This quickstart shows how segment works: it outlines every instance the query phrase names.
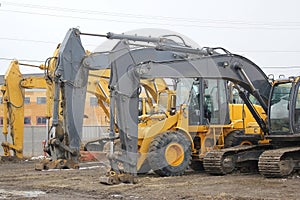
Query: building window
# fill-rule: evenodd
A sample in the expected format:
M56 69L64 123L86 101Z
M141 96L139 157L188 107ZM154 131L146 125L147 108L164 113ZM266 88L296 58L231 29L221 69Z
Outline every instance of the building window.
M31 117L24 117L24 125L31 125Z
M46 104L46 97L37 97L37 104Z
M24 104L30 104L30 97L25 97L24 100Z
M47 121L47 118L45 117L36 117L36 121L37 125L46 125Z
M98 101L96 97L90 97L90 106L98 106Z

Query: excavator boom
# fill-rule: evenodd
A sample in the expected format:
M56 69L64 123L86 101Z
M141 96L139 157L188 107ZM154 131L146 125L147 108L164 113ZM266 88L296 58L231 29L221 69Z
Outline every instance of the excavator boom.
M11 157L10 150L14 151L14 156L18 158L23 158L23 150L24 128L24 101L25 89L30 89L35 88L44 89L48 86L44 77L32 77L34 76L24 78L20 71L19 66L22 65L27 65L17 62L19 61L15 60L11 62L11 63L5 75L4 79L5 83L1 88L3 95L3 104L4 108L3 119L3 133L5 137L5 140L2 144L4 151L4 157ZM8 137L7 139L8 131L8 127L10 130L10 134L12 138L12 144L8 142Z
M5 137L5 141L1 143L4 150L4 156L11 156L10 150L14 150L14 155L18 158L23 158L23 134L19 133L23 132L24 126L24 89L20 89L20 83L22 79L22 74L20 73L18 61L12 61L6 73L4 78L5 80L5 84L2 88L3 98L4 113L3 120L3 133ZM7 141L8 130L7 125L10 124L10 134L12 138L12 144Z

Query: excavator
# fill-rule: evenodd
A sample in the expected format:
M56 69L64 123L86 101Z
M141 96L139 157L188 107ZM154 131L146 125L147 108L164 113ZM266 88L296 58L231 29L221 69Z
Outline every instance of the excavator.
M250 93L256 98L264 112L268 111L269 92L272 87L267 77L258 66L246 58L229 52L223 48L211 48L193 49L183 41L179 43L171 39L167 35L158 38L109 33L105 35L82 33L77 29L70 29L62 43L58 58L58 63L55 73L55 99L62 93L64 120L64 128L68 141L67 145L55 135L58 124L58 104L54 103L51 141L50 146L57 155L65 154L64 161L77 163L83 115L83 108L89 71L110 68L110 128L109 139L110 151L108 157L110 161L111 169L102 181L111 184L122 182L135 182L137 170L143 163L139 161L147 158L150 165L155 172L162 175L181 175L190 164L193 153L197 152L196 143L190 132L200 132L208 128L210 124L228 120L228 111L219 104L218 108L212 108L209 103L213 100L228 103L218 94L211 99L209 95L215 92L224 90L223 79L232 82L239 91L240 96L257 122L261 130L266 134L267 128L261 115L257 112L249 98ZM138 106L141 80L154 78L170 78L179 83L189 78L190 85L195 91L196 99L202 104L196 109L190 109L185 102L176 103L176 97L183 96L178 94L169 96L171 100L168 109L167 119L176 121L175 126L171 125L164 120L159 120L150 127L145 127L145 131L149 131L147 137L138 132ZM114 39L119 41L110 52L97 52L86 55L80 39L80 35L87 35L105 37L112 40ZM200 125L202 129L198 130L200 126L189 127L189 111L194 111L195 124ZM259 136L260 141L268 142L264 134ZM205 88L210 88L210 94L203 96L197 94L205 94ZM141 149L144 143L150 144L146 154L146 149ZM151 135L150 129L161 132L157 135ZM121 148L115 148L114 144L117 138ZM262 146L261 150L272 145L250 145L254 146ZM214 143L219 141L209 140L200 142ZM236 137L244 138L246 134L237 134ZM118 127L118 133L115 132L115 123ZM210 134L214 135L214 128ZM189 97L195 94L189 93ZM139 140L142 135L143 140Z
M3 159L7 158L10 159L14 157L19 159L23 159L23 150L24 128L24 90L33 88L46 89L47 99L47 105L45 117L48 119L50 118L52 106L51 105L51 85L49 85L44 77L37 77L33 76L24 78L19 69L19 65L23 65L28 66L28 64L24 64L20 63L16 60L11 62L9 67L4 77L5 84L1 86L1 90L3 94L2 100L3 104L3 132L5 140L1 144L4 150L4 154ZM8 140L8 126L10 129L10 133L12 140L12 145ZM14 151L12 156L11 151ZM44 65L40 66L41 69Z
M270 141L272 149L264 151L260 156L258 162L258 168L260 173L265 177L276 177L278 178L290 176L299 169L300 151L299 143L300 139L299 119L300 113L300 76L296 77L290 77L273 81L269 102L268 117L268 135L266 135L266 139Z
M299 125L299 91L300 77L290 77L288 78L281 78L277 80L271 79L272 87L269 89L270 93L267 106L267 128L264 141L259 141L259 145L244 147L236 147L215 151L208 152L204 160L204 165L206 172L216 175L224 175L240 169L245 166L258 168L258 172L265 177L272 178L278 178L290 176L299 169L299 163L300 151L299 142L300 138Z

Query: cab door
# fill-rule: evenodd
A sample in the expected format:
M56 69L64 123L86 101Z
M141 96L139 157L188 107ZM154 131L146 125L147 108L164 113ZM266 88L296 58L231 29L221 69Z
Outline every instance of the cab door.
M223 80L215 79L207 79L203 81L204 85L204 102L203 106L204 116L208 120L210 124L217 125L229 124L230 122L229 113L228 94L227 81Z
M223 80L211 79L202 79L200 78L193 81L191 88L189 100L189 125L202 125L215 124L215 125L219 124L221 125L230 123L229 114L228 97L227 82Z

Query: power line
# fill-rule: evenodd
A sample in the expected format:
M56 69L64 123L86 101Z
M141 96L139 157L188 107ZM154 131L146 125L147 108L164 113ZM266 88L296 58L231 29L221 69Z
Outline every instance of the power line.
M64 18L78 19L85 20L103 21L108 22L124 23L137 24L143 24L154 25L173 26L194 27L213 28L232 28L234 29L236 27L219 27L207 25L202 25L184 24L176 24L164 23L146 22L131 21L112 19L97 18L87 17L82 17L63 15L55 14L51 14L34 12L20 11L4 9L0 9L0 11L4 12L19 13L24 14L37 15L53 17Z
M206 22L215 23L220 23L225 24L223 23L232 24L237 24L258 25L263 26L268 25L275 26L273 25L287 26L291 25L296 26L300 26L300 22L296 21L287 21L265 22L255 22L238 20L210 19L185 18L172 17L166 16L159 16L155 15L153 16L141 15L125 13L115 12L109 12L90 10L77 9L67 8L48 6L30 4L18 3L6 2L4 1L5 4L23 8L25 7L37 9L46 9L47 11L52 10L59 11L63 11L77 13L91 14L102 15L106 15L116 17L123 17L134 18L134 19L138 18L151 19L151 20L155 19L167 21L174 21L195 22L203 22L208 23Z
M36 15L53 17L64 18L78 19L85 20L104 21L107 22L126 23L133 24L142 24L155 25L172 26L189 27L208 28L229 29L254 29L275 30L300 30L300 25L288 26L281 25L280 27L273 26L268 26L262 25L258 26L258 25L254 26L243 26L246 25L245 23L240 23L240 25L244 25L242 26L226 26L206 25L200 25L196 23L192 24L184 23L186 24L170 23L153 22L137 21L131 21L116 19L107 19L101 18L83 17L66 15L54 14L35 12L24 11L5 9L0 9L1 12L16 13L25 14Z

